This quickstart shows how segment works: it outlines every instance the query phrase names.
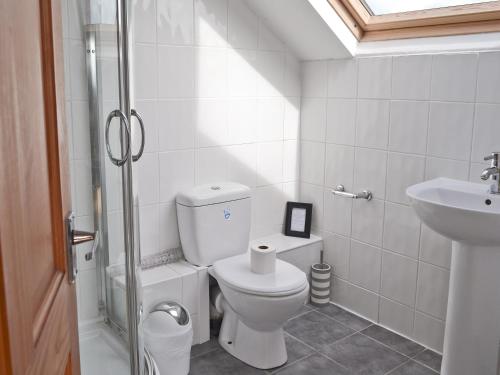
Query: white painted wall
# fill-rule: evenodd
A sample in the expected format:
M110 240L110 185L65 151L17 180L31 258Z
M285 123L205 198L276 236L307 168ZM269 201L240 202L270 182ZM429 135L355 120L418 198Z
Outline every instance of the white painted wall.
M467 54L395 56L307 62L302 64L303 81L301 123L301 200L315 203L313 227L324 236L326 261L333 265L335 275L332 296L333 301L438 351L442 350L450 265L451 243L422 225L408 204L405 192L406 186L439 176L480 182L479 175L484 166L483 156L500 147L500 52ZM375 196L373 201L353 200L331 195L330 190L339 184L345 185L347 191L371 190Z

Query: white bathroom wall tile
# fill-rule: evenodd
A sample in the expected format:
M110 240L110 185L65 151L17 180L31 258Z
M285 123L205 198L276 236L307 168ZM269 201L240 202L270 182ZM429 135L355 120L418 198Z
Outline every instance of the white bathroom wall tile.
M326 141L330 143L333 143L349 145L354 145L355 141L356 108L356 99L328 99L327 106L327 118Z
M346 281L336 277L332 277L331 293L330 296L332 302L341 306L349 308L349 285Z
M421 311L440 319L444 320L446 318L447 300L449 285L449 280L450 272L441 268L430 265L426 263L420 262L419 266L417 288L416 308Z
M134 94L137 99L155 99L157 95L158 76L157 75L158 70L157 67L157 50L154 45L142 44L135 44L134 69L134 77L135 89ZM162 66L159 70L163 70L166 67ZM115 86L115 90L118 90L118 86Z
M94 255L91 260L87 261L85 258L86 254L90 253L92 251L93 241L88 243L83 243L78 246L77 257L77 266L79 271L96 268L96 260ZM93 232L95 231L93 215L87 216L76 216L74 224L78 230Z
M70 77L69 77L71 85L71 98L74 100L88 100L88 85L86 77L86 67L85 44L80 40L70 40L69 44L70 50Z
M87 15L87 3L76 0L68 0L69 29L69 34L70 38L82 40L84 36L83 33L83 26L88 22Z
M159 204L159 248L161 252L168 249L178 248L180 246L180 242L177 219L176 204Z
M160 187L160 202L174 202L176 194L194 186L195 180L195 176L194 172L195 168L195 162L194 151L190 150L184 151L176 151L161 153L159 153Z
M464 161L437 158L427 157L426 162L425 180L428 180L440 177L445 177L468 181L468 163Z
M258 144L257 159L257 185L262 186L276 184L283 181L283 142L279 141L280 142L267 142Z
M135 108L137 112L143 120L145 129L144 140L145 144L144 148L144 152L154 152L158 151L158 122L157 105L156 101L145 101L135 100ZM135 154L140 147L140 143L142 142L142 135L140 130L140 126L137 119L133 116L131 128L132 126L133 149Z
M477 54L454 54L446 55L433 55L431 87L431 100L455 101L470 102L474 100L476 89Z
M323 98L327 96L327 61L310 61L302 63L302 97L321 97Z
M449 269L451 261L452 241L429 228L424 224L422 224L420 246L420 260L439 266L444 267Z
M381 260L382 257L380 248L372 246L353 240L351 240L350 254L349 259L349 281L368 290L375 292L379 291L380 278Z
M70 58L71 60L70 53L70 44L71 40L64 37L63 42L63 50L64 54L63 58L64 68L64 94L66 100L70 100L72 95L71 90L71 75Z
M320 185L324 184L324 170L325 148L325 143L309 142L303 141L301 144L301 164L300 168L301 174L301 181L313 184Z
M252 231L261 232L268 232L274 229L275 225L279 223L283 223L284 217L284 207L285 202L281 184L271 185L263 187L257 187L252 194L253 198L252 205Z
M176 0L157 0L157 21L158 43L172 44L189 45L193 43L194 26L193 22L194 16L194 9L192 1Z
M331 188L334 188L338 185L343 185L347 191L352 191L353 187L354 152L354 147L350 146L337 145L333 144L326 144L325 173L325 185Z
M356 148L355 154L354 171L354 177L353 190L358 191L368 190L372 192L374 197L382 199L385 197L386 167L387 163L387 152L377 150L360 148Z
M257 136L259 141L275 141L283 139L284 117L284 100L281 98L260 98L257 100L258 126Z
M300 182L294 181L296 182L285 182L283 185L283 191L284 199L287 201L298 201L300 198Z
M227 49L228 59L228 94L231 96L246 97L257 96L257 85L259 74L257 71L257 53L253 50L245 50L241 49L237 50Z
M301 65L299 60L295 56L288 52L285 57L285 63L284 86L284 92L285 96L290 96L297 97L301 95Z
M385 251L383 251L382 261L381 284L381 294L388 298L395 300L408 306L413 307L415 302L415 299L418 262L409 258Z
M195 130L196 102L190 99L188 100L168 100L158 101L157 110L158 136L159 151L168 151L172 150L193 148L195 144Z
M228 0L194 0L194 16L195 44L206 46L223 46L227 45L228 22Z
M391 95L391 81L392 57L377 57L373 58L360 58L358 61L358 90L357 94L359 98L389 99Z
M418 342L428 347L437 352L442 353L443 349L443 344L445 324L444 321L436 319L424 314L415 311L415 319L412 337Z
M121 169L116 167L110 160L109 158L105 158L105 162L104 162L106 174L106 188L107 192L114 192L106 194L106 199L107 207L108 211L121 210L123 202L122 201L122 178Z
M205 98L224 97L227 93L227 78L228 70L227 51L225 48L203 47L199 47L194 49L195 57L195 96Z
M301 104L301 119L300 123L301 133L301 139L311 141L323 142L325 138L326 120L326 98L304 98Z
M194 96L195 88L195 80L194 51L193 47L177 46L163 46L159 45L157 49L158 57L158 94L159 98L189 98Z
M118 264L123 265L125 264L124 232L123 225L123 211L113 211L108 213L108 232L109 254L109 261L110 265Z
M284 139L298 139L300 135L300 110L301 102L300 97L285 97L284 128Z
M476 104L475 114L474 129L471 160L477 162L482 162L485 156L500 149L500 127L498 122L500 117L500 105L480 104Z
M300 152L299 147L300 143L295 140L288 140L284 142L283 167L283 181L295 181L299 180L300 176Z
M257 123L258 119L257 112L257 100L254 98L235 98L227 101L228 111L228 143L233 144L252 143L256 141L257 137Z
M332 193L330 188L325 188L324 193L324 229L330 232L346 236L350 236L351 232L352 204L352 200L337 196Z
M500 86L500 52L488 52L484 53L480 53L478 61L477 96L477 102L500 103L500 93L498 89Z
M357 91L357 59L340 59L338 60L330 60L328 63L328 97L345 98L355 98Z
M256 187L257 165L257 144L243 144L231 146L225 148L227 154L228 170L228 180L240 183L250 187Z
M368 243L377 246L382 246L383 217L384 215L384 202L377 199L372 199L371 201L361 200L356 200L353 202L352 215L352 232L351 237L360 241Z
M153 255L159 251L159 235L160 231L159 220L159 206L155 204L155 205L140 206L139 211L140 238L141 254L143 258Z
M321 230L323 227L323 208L324 204L323 197L323 188L319 186L308 184L302 184L300 188L300 198L302 202L311 203L313 204L312 221L311 225L313 229L317 230Z
M89 103L85 101L72 101L71 109L72 119L73 147L73 157L76 159L86 159L90 160L90 133L89 110ZM118 128L119 127L117 119L115 123L111 126ZM111 130L109 134L114 134Z
M357 106L356 127L356 146L369 147L383 149L387 149L388 141L390 106L390 102L383 100L358 100Z
M390 203L386 203L385 210L384 226L383 247L390 250L413 258L418 260L420 230L420 221L411 207Z
M425 154L426 150L428 121L429 111L429 103L420 101L391 101L390 118L389 143L389 150L395 151L421 154Z
M380 296L379 319L379 323L383 326L407 336L411 336L413 327L414 315L414 310L409 308L406 306L386 298Z
M69 7L68 2L69 4L70 0L61 0L60 2L61 6L61 10L62 28L62 37L66 39L70 37L69 30L69 22L70 24L69 17L69 13L68 9Z
M208 148L201 148L196 150L196 176L195 180L197 185L212 183L220 181L226 181L228 174L228 161L229 159L227 151L222 147L212 147Z
M279 51L284 52L286 49L286 45L279 39L276 36L269 28L265 23L263 19L260 19L259 24L259 33L258 46L259 50L274 51Z
M65 117L66 124L66 128L68 132L67 135L68 147L68 151L69 155L68 156L70 161L74 159L74 148L73 133L72 114L72 110L71 101L67 100L65 102L65 111L66 119ZM72 170L70 166L70 168L70 174Z
M285 91L284 85L285 59L285 55L283 52L269 51L257 51L258 87L258 96L283 96Z
M225 145L228 144L228 132L227 113L228 109L225 100L221 99L199 99L196 103L196 117L195 121L196 133L196 139L195 143L197 147L204 147Z
M371 292L365 289L359 287L352 284L348 284L348 292L349 294L348 299L349 303L348 307L355 311L360 313L361 315L374 322L378 322L378 315L379 295Z
M101 59L97 59L97 66L98 76L97 80L100 80L100 88L103 101L104 100L113 100L118 102L119 98L119 88L118 65L116 58L103 58ZM141 79L143 75L141 71L135 78L137 79ZM142 58L138 58L140 65ZM152 88L156 88L156 84Z
M425 165L425 158L422 156L417 156L405 154L393 153L388 153L387 171L386 200L403 204L409 204L409 199L406 195L406 189L410 186L423 181L424 179Z
M144 153L137 162L139 174L138 179L139 191L140 205L150 205L159 201L159 178L158 155L157 153Z
M332 267L332 273L336 276L347 280L349 273L349 253L350 245L348 237L325 233L324 237L324 261Z
M167 17L165 17L166 9L170 1L166 0L159 0L155 1L139 1L135 2L133 11L134 13L134 29L133 36L135 42L144 43L156 43L157 37L156 38L157 28L156 18L157 12L157 2L158 4L158 13L159 17L158 22L158 28L165 25L163 24L167 22ZM160 23L160 13L163 17Z
M438 102L431 103L429 119L429 123L428 146L427 151L429 155L454 159L464 160L468 160L470 156L473 122L474 108L474 104L456 103L445 103Z
M392 93L392 98L396 99L425 100L429 98L430 92L431 72L432 56L428 55L415 55L411 56L396 56L393 60Z
M258 48L259 26L259 20L256 14L249 8L245 2L241 1L228 1L228 43L234 48L241 48L256 49Z
M96 319L99 317L98 300L97 294L96 273L96 269L90 269L88 270L83 270L77 274L77 284L79 291L78 298L79 296L78 305L78 321L86 321Z
M78 216L92 215L93 209L92 179L91 172L91 164L90 160L75 160L73 164L74 170L73 169L74 174L76 195L75 199L76 205L76 212Z

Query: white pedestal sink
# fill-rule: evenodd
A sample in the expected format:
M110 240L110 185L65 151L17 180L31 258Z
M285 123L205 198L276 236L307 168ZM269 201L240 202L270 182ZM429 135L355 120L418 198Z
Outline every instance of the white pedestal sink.
M407 194L411 200L412 206L422 221L432 229L453 241L450 283L441 375L500 375L500 355L500 196L487 192L489 186L444 178L439 178L407 188Z

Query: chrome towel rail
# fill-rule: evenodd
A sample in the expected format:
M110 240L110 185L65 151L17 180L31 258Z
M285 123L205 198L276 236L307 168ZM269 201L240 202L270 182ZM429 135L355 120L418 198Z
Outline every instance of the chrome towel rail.
M358 193L350 193L345 191L345 187L342 185L338 185L335 189L331 191L334 195L337 195L349 198L356 199L365 199L369 201L373 198L371 191L367 190L363 190L362 192Z

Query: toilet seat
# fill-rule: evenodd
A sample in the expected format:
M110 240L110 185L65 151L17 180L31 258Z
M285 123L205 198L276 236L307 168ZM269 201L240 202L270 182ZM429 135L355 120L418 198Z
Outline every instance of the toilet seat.
M277 297L292 295L300 292L309 286L305 273L291 264L281 260L276 260L276 272L268 274L257 274L252 272L250 268L250 258L248 253L216 261L213 266L213 272L216 279L230 287L245 293L262 296Z

